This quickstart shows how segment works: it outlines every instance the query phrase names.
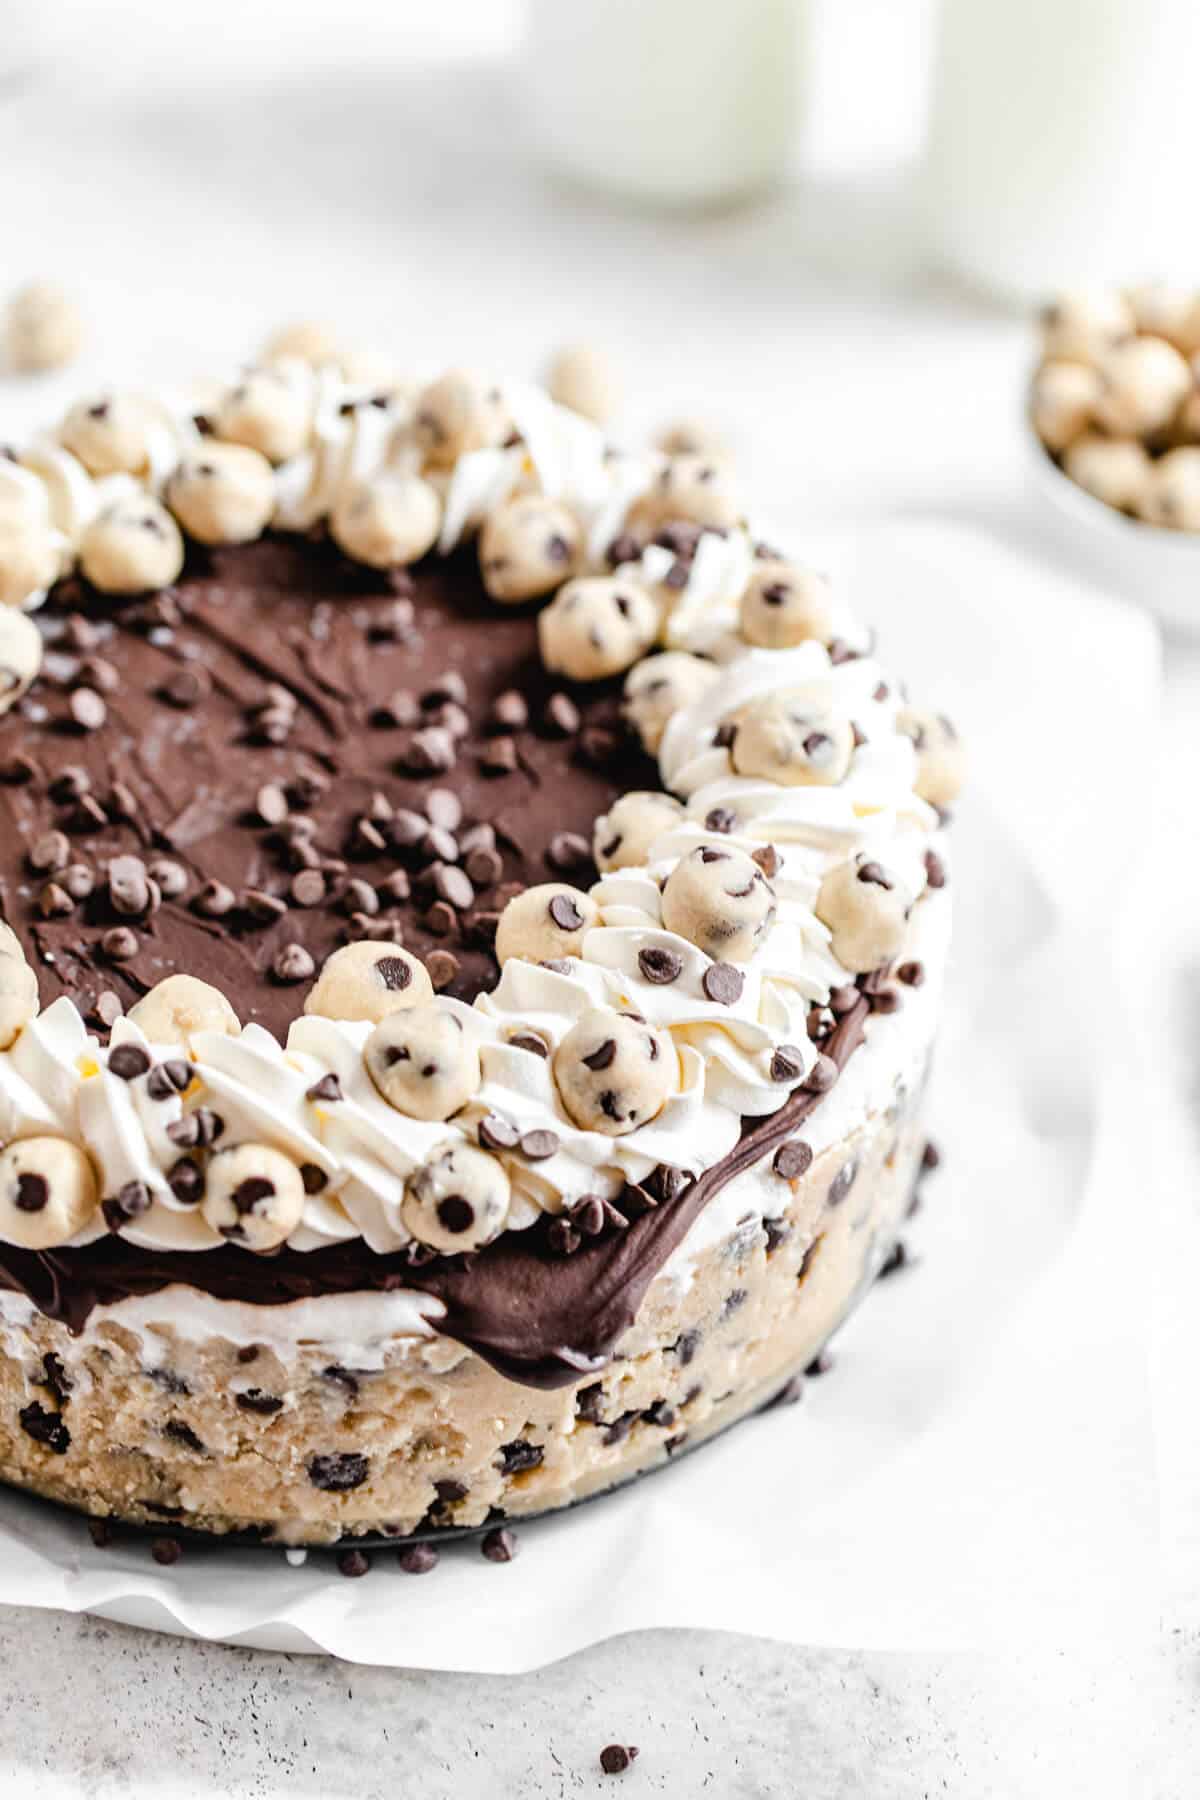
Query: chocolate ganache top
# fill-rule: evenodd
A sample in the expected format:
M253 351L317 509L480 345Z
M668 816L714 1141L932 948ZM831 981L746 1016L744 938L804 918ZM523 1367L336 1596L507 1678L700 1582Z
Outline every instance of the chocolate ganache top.
M528 606L499 608L484 594L473 552L427 561L396 578L347 561L332 545L274 535L247 546L193 549L178 584L146 600L114 600L73 579L60 584L36 618L49 644L38 685L0 724L0 906L38 971L42 1005L68 993L96 1029L112 1023L113 995L126 1007L174 970L188 971L227 992L244 1022L262 1023L283 1041L317 967L338 944L372 934L401 942L430 963L438 989L468 1001L498 976L490 945L497 911L517 888L558 876L591 881L591 824L623 789L659 785L652 763L617 723L616 683L579 690L547 675L537 654L535 614ZM104 877L118 857L125 886Z

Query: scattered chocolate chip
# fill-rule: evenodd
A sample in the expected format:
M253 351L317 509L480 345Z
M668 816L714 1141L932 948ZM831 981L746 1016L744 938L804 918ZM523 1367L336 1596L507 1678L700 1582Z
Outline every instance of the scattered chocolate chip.
M458 916L454 907L449 901L438 899L425 913L423 922L427 931L436 936L441 937L454 935L458 924Z
M183 1205L198 1205L204 1194L204 1175L199 1165L190 1158L184 1157L176 1161L168 1172L167 1179L174 1195Z
M804 1057L802 1052L794 1046L785 1044L778 1047L772 1057L770 1065L770 1076L773 1081L784 1083L792 1083L798 1081L804 1072Z
M107 706L99 693L89 687L79 687L72 692L68 704L71 721L78 730L89 733L101 729L107 720Z
M779 1147L775 1153L772 1164L774 1172L782 1179L789 1181L801 1178L809 1169L813 1161L813 1153L809 1145L796 1139Z
M473 905L475 898L475 889L466 871L452 864L439 863L434 865L430 873L434 890L440 899L459 911L465 911Z
M571 896L564 894L556 894L550 900L548 910L552 922L561 930L570 933L580 930L584 923L584 916Z
M224 1130L224 1119L210 1108L198 1107L167 1126L166 1135L179 1148L209 1147L219 1139ZM170 1173L168 1179L177 1197L183 1198L176 1184L176 1178L181 1166L178 1162Z
M402 757L403 767L414 774L447 773L455 766L456 754L453 736L443 726L430 726L415 731Z
M452 833L456 831L461 823L463 815L462 804L457 794L449 789L435 787L429 790L425 798L425 811L432 825L437 829Z
M781 860L775 846L769 844L752 851L752 859L764 873L768 880L773 879L777 874L781 865Z
M833 1365L833 1356L826 1350L821 1350L804 1369L805 1378L817 1378L829 1372Z
M182 1547L178 1539L170 1537L160 1537L153 1540L151 1547L151 1553L154 1561L161 1566L173 1566L181 1559L183 1552Z
M109 899L114 911L125 916L138 916L149 910L150 894L146 869L140 858L129 854L112 858L107 869L107 880Z
M702 988L707 999L714 1003L730 1006L734 1005L741 996L744 985L744 976L741 970L728 963L716 962L706 969L702 978ZM773 1061L772 1066L772 1079L786 1079L786 1076L776 1075Z
M638 953L638 965L643 978L654 985L664 985L674 982L682 972L683 964L682 959L676 952L665 946L648 946Z
M582 1239L580 1232L567 1218L560 1216L551 1219L547 1229L547 1244L552 1254L559 1256L573 1255L581 1247Z
M147 1051L138 1044L128 1043L116 1047L110 1052L107 1067L112 1074L125 1081L130 1081L148 1072L151 1066L151 1059Z
M219 880L208 880L194 897L192 903L193 909L202 916L212 918L222 917L233 911L237 903L236 896L232 888Z
M877 1279L882 1280L911 1266L911 1260L904 1241L898 1239L880 1266Z
M69 765L62 768L50 782L48 790L51 798L60 805L78 800L91 789L91 779L86 769L78 766Z
M67 917L74 911L75 903L71 896L58 884L50 882L41 889L38 898L38 910L43 918L50 919Z
M930 888L935 890L943 888L946 884L947 878L945 866L941 858L932 849L925 852L924 862L925 866L927 883Z
M273 960L271 967L272 976L278 983L289 984L307 980L315 973L315 962L310 953L300 944L290 943L281 947Z
M351 1451L314 1456L308 1464L308 1475L312 1485L322 1491L343 1492L359 1488L369 1477L369 1462L366 1456Z
M800 1402L803 1396L803 1378L798 1375L793 1375L759 1410L764 1413L770 1412L780 1408L792 1406Z
M563 737L574 735L580 728L580 712L570 697L560 691L549 695L543 714L543 728L551 735Z
M67 819L68 828L75 834L80 835L91 833L103 829L108 822L108 814L93 794L85 794L76 803Z
M531 1161L539 1161L548 1159L557 1153L560 1147L560 1142L556 1133L548 1129L535 1129L524 1133L521 1137L519 1146L522 1154Z
M136 933L127 927L115 927L101 934L100 947L104 956L113 961L119 962L129 960L136 956L140 947L140 942Z
M288 910L287 902L279 897L261 889L246 889L242 899L243 908L253 920L264 925L272 923L285 916Z
M528 723L528 706L523 696L515 690L509 689L498 695L491 705L485 720L485 729L493 734L523 730Z
M312 1103L324 1103L331 1104L340 1102L343 1098L343 1094L338 1076L331 1072L323 1076L306 1091L306 1099Z
M913 988L917 988L924 984L925 976L924 965L919 961L914 960L901 963L896 971L896 977L903 984Z
M481 1553L486 1560L495 1563L509 1563L518 1555L519 1545L515 1532L506 1527L492 1529L484 1535L480 1545Z
M118 1018L123 1016L124 1008L119 996L110 990L105 990L98 995L91 1009L91 1017L100 1028L110 1030Z
M479 761L481 772L490 776L499 776L514 772L518 766L518 758L516 748L510 738L502 737L494 740L485 745L480 752Z
M426 967L435 991L441 992L451 986L460 972L461 967L458 957L452 952L436 948L426 957Z
M360 1549L352 1548L339 1552L337 1559L338 1573L347 1578L361 1578L369 1572L371 1565L368 1555Z
M113 1532L111 1522L106 1518L88 1518L87 1525L89 1536L94 1547L101 1549L110 1547L113 1540Z
M938 1147L931 1138L924 1145L921 1158L921 1171L926 1172L934 1172L941 1166L942 1156Z
M803 1083L805 1090L812 1093L821 1094L829 1091L838 1080L838 1066L829 1056L819 1054Z
M187 870L179 863L166 859L159 858L149 864L147 872L150 879L155 882L164 898L174 899L180 897L185 891L188 884Z
M70 845L65 833L56 830L44 834L36 839L27 854L28 865L35 873L56 873L66 868L71 859Z
M211 693L211 680L206 670L201 667L192 666L173 673L163 684L160 690L161 696L166 702L180 709L187 709L202 703Z
M283 788L275 783L266 783L259 788L256 795L255 808L259 818L267 825L276 826L282 823L288 816L290 810L287 796Z
M303 869L293 877L289 887L289 895L294 904L303 908L309 908L320 904L326 898L327 886L324 874L319 869Z
M35 1213L44 1210L49 1201L50 1195L49 1183L42 1175L32 1172L26 1171L18 1174L14 1202L17 1210L27 1213Z
M380 910L379 896L373 886L364 880L356 878L347 882L342 892L341 903L344 910L350 913L362 913L371 918ZM296 882L303 880L304 876L297 876Z
M439 1561L439 1553L435 1546L426 1542L410 1544L399 1551L397 1561L402 1571L408 1574L418 1575L430 1572L436 1567Z
M478 1124L477 1135L479 1143L483 1148L494 1151L515 1149L520 1139L520 1134L514 1125L494 1114L489 1114Z
M546 861L549 867L560 873L584 870L591 866L592 858L590 845L581 834L569 832L560 832L553 837L546 853Z

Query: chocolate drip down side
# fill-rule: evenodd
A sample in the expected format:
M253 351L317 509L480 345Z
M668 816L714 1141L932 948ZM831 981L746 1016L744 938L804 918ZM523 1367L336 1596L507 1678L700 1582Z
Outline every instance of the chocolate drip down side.
M307 1253L286 1249L266 1259L232 1246L199 1253L157 1253L114 1237L77 1249L35 1252L0 1244L0 1285L26 1294L40 1310L80 1332L93 1308L181 1283L223 1299L270 1306L331 1293L417 1289L438 1298L447 1310L435 1329L467 1346L515 1382L538 1388L566 1386L603 1365L635 1318L648 1288L708 1204L725 1186L787 1141L821 1102L818 1093L797 1090L777 1113L745 1124L741 1141L728 1157L622 1231L586 1242L570 1257L553 1256L541 1228L507 1233L472 1257L438 1258L422 1267L410 1267L404 1255L376 1256L359 1240ZM863 1040L871 1000L863 994L835 1026L821 1049L841 1070Z

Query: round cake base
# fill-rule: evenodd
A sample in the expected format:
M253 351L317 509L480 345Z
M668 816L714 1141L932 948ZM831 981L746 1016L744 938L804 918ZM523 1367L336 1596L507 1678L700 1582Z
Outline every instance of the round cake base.
M330 1301L330 1336L303 1334L281 1339L282 1308L219 1302L179 1288L96 1312L78 1337L15 1294L0 1292L0 1479L89 1513L158 1529L171 1525L216 1534L247 1532L279 1545L320 1545L379 1533L393 1539L424 1530L473 1528L561 1509L667 1462L765 1405L819 1352L880 1269L906 1216L923 1149L918 1093L816 1157L805 1175L790 1184L771 1174L784 1206L764 1221L761 1206L700 1244L689 1239L656 1279L610 1365L568 1387L546 1390L514 1383L466 1348L441 1336L402 1335L374 1344L362 1367L347 1358L343 1302Z

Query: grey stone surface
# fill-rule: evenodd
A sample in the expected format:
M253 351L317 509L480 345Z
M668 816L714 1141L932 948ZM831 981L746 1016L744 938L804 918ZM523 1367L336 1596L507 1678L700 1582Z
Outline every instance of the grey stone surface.
M206 1800L345 1795L356 1800L555 1800L594 1795L751 1800L918 1800L946 1794L977 1800L1172 1800L1194 1792L1200 1763L1200 1640L1174 1635L1153 1651L1131 1655L899 1656L813 1650L715 1634L664 1631L617 1639L529 1676L509 1678L373 1670L315 1657L283 1656L176 1640L63 1614L0 1607L0 1794L7 1800ZM613 1740L640 1746L638 1762L620 1778L600 1773L598 1752Z

